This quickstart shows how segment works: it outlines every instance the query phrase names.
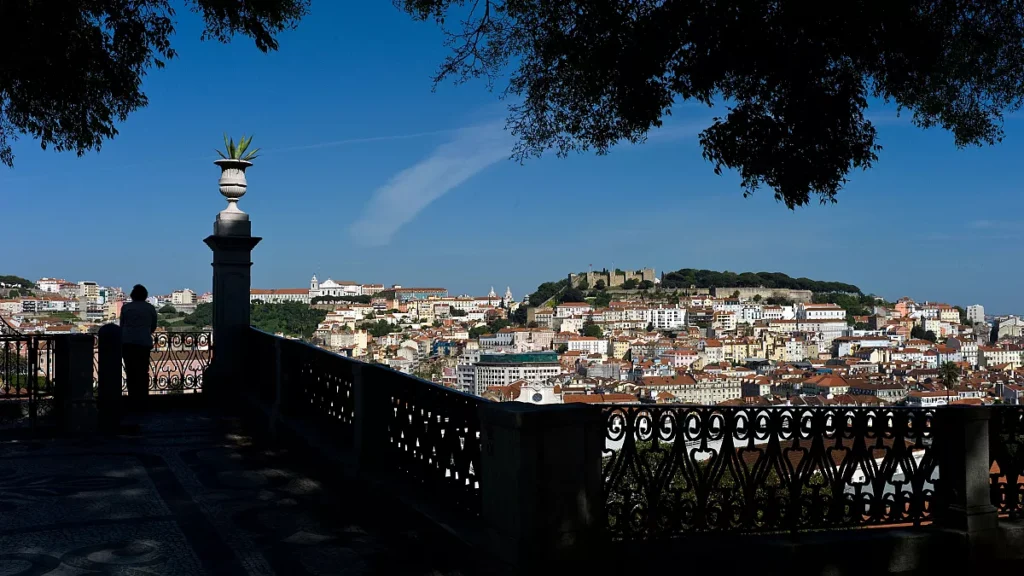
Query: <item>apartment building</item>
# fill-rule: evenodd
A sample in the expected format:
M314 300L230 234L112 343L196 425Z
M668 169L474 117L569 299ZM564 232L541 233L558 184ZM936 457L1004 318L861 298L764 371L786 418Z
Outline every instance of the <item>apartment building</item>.
M557 354L553 351L549 352L500 354L481 353L477 362L473 366L473 370L463 370L460 364L459 381L466 390L472 389L473 394L480 395L490 386L507 386L518 380L524 380L528 382L540 382L559 375L561 371Z

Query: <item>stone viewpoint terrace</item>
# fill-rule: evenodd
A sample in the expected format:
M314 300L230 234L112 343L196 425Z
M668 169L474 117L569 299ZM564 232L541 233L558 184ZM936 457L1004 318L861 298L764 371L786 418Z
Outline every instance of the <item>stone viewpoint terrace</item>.
M705 406L638 403L539 406L489 401L249 327L250 268L257 243L248 216L236 209L237 194L204 241L213 250L213 331L158 341L147 404L126 415L118 327L109 325L93 335L28 336L0 326L0 574L605 574L683 571L699 566L719 573L802 574L1024 573L1024 407Z

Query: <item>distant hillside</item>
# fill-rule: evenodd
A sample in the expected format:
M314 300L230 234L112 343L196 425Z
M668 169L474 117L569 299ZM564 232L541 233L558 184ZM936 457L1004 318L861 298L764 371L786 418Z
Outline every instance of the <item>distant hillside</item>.
M814 280L806 278L793 278L784 273L772 272L745 272L739 274L727 271L723 272L697 269L682 269L662 274L662 288L684 289L693 286L700 288L727 287L758 287L788 289L809 290L815 292L846 292L860 294L861 290L855 285L839 282Z

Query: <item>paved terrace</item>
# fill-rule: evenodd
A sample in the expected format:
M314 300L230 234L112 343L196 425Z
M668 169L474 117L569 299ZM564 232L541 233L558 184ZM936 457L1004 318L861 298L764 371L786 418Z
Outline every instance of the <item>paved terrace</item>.
M367 490L333 480L330 488L286 452L259 446L241 431L237 422L193 413L149 414L136 421L140 432L90 440L49 440L38 443L0 442L0 575L155 574L263 575L344 574L467 574L465 559L453 542L391 508L386 497L362 493Z

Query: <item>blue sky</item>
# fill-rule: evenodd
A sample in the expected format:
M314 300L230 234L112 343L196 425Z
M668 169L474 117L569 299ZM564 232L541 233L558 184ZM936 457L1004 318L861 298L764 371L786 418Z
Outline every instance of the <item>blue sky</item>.
M120 126L120 136L86 157L42 151L30 138L17 142L15 169L0 168L0 272L30 277L55 276L126 286L142 281L157 293L188 286L200 291L210 289L210 251L202 242L224 202L215 185L219 172L212 163L223 132L253 134L264 153L249 173L249 192L239 205L252 216L254 233L265 238L254 252L253 287L304 287L311 275L385 284L442 285L454 292L481 293L510 284L517 298L548 280L589 266L673 270L684 267L739 271L781 271L792 275L849 282L892 299L906 295L964 305L982 302L990 312L1024 312L1020 296L1023 243L1019 165L1024 154L1024 118L1007 119L1005 142L994 147L958 151L946 131L921 131L885 108L874 111L884 149L875 170L854 175L836 204L788 210L766 190L744 200L736 174L715 176L693 137L715 112L698 106L678 106L669 124L642 146L620 146L607 156L547 157L520 165L507 159L511 139L502 131L503 105L482 83L431 88L431 77L445 53L433 23L415 23L386 2L338 3L319 1L297 31L282 36L280 52L264 55L242 38L229 45L199 41L199 21L187 11L180 14L176 42L179 58L148 76L144 85L151 104Z

